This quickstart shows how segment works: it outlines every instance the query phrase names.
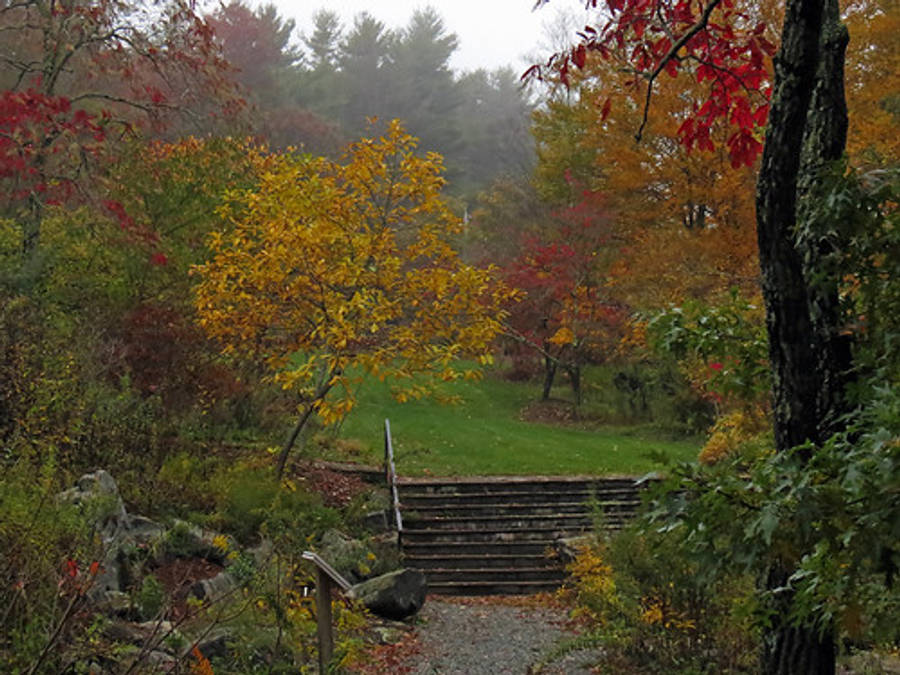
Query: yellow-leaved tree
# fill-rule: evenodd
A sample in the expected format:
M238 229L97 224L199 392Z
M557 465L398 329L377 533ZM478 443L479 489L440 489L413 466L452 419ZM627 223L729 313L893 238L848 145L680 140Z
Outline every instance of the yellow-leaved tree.
M494 270L463 264L450 240L462 227L441 196L443 162L437 153L416 154L417 141L394 120L383 136L351 144L339 161L286 154L268 157L257 188L230 194L225 214L228 230L211 235L212 259L194 270L200 279L195 297L202 327L232 355L262 360L276 382L300 395L299 418L278 458L278 476L282 474L292 446L312 415L329 424L342 419L354 405L353 386L366 374L397 381L397 400L430 395L436 382L478 376L478 371L464 366L461 359L489 362L491 342L500 330L501 306L515 293L497 281Z

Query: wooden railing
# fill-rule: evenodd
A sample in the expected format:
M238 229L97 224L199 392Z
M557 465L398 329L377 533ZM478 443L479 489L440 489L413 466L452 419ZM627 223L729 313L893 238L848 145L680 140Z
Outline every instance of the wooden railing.
M394 524L398 535L398 546L400 546L403 528L398 489L397 484L397 477L391 437L390 424L389 420L385 418L385 467L386 481L391 495L391 499Z

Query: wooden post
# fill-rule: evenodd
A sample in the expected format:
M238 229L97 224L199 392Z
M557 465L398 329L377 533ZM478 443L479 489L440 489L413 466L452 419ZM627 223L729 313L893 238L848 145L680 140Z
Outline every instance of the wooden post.
M324 569L318 568L317 573L316 603L317 611L317 628L319 655L319 673L324 675L332 659L334 646L333 637L331 596L332 580Z
M332 659L334 646L332 620L332 608L331 604L332 588L336 586L346 593L351 587L350 583L316 553L309 551L304 551L300 557L315 564L317 569L316 596L316 611L320 674L324 675Z

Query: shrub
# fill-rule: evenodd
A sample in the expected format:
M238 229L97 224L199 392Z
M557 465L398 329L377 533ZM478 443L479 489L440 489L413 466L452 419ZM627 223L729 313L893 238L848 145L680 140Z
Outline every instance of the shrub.
M701 568L686 555L680 542L674 535L647 532L633 526L610 540L600 540L582 549L569 567L572 579L567 590L577 601L576 615L590 623L592 641L605 646L605 665L612 668L645 673L752 673L756 664L756 639L750 616L753 582L749 577L740 576L714 581L703 575ZM583 639L572 647L583 647Z
M53 495L59 489L54 480L55 472L52 460L48 457L43 472L37 472L27 461L9 465L0 479L0 672L22 672L39 661L44 669L35 672L55 672L63 647L73 647L83 634L90 616L82 611L86 592L99 570L95 562L102 557L86 519L76 508L55 502Z
M156 577L148 573L144 577L137 595L137 609L142 620L147 621L158 617L165 604L165 592L162 585Z

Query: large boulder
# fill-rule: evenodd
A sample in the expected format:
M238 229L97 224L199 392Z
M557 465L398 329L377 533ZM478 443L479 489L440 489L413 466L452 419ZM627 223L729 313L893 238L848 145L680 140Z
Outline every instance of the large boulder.
M75 486L59 494L58 501L75 505L95 524L104 541L109 542L117 536L128 519L116 482L107 471L100 469L95 472L83 475L77 480Z
M392 620L401 620L416 614L424 604L427 592L427 582L424 574L418 571L407 569L400 569L352 586L346 595L359 601L375 615Z
M216 576L196 582L190 589L190 594L194 597L207 602L216 602L233 594L238 585L233 576L227 572L221 572Z

